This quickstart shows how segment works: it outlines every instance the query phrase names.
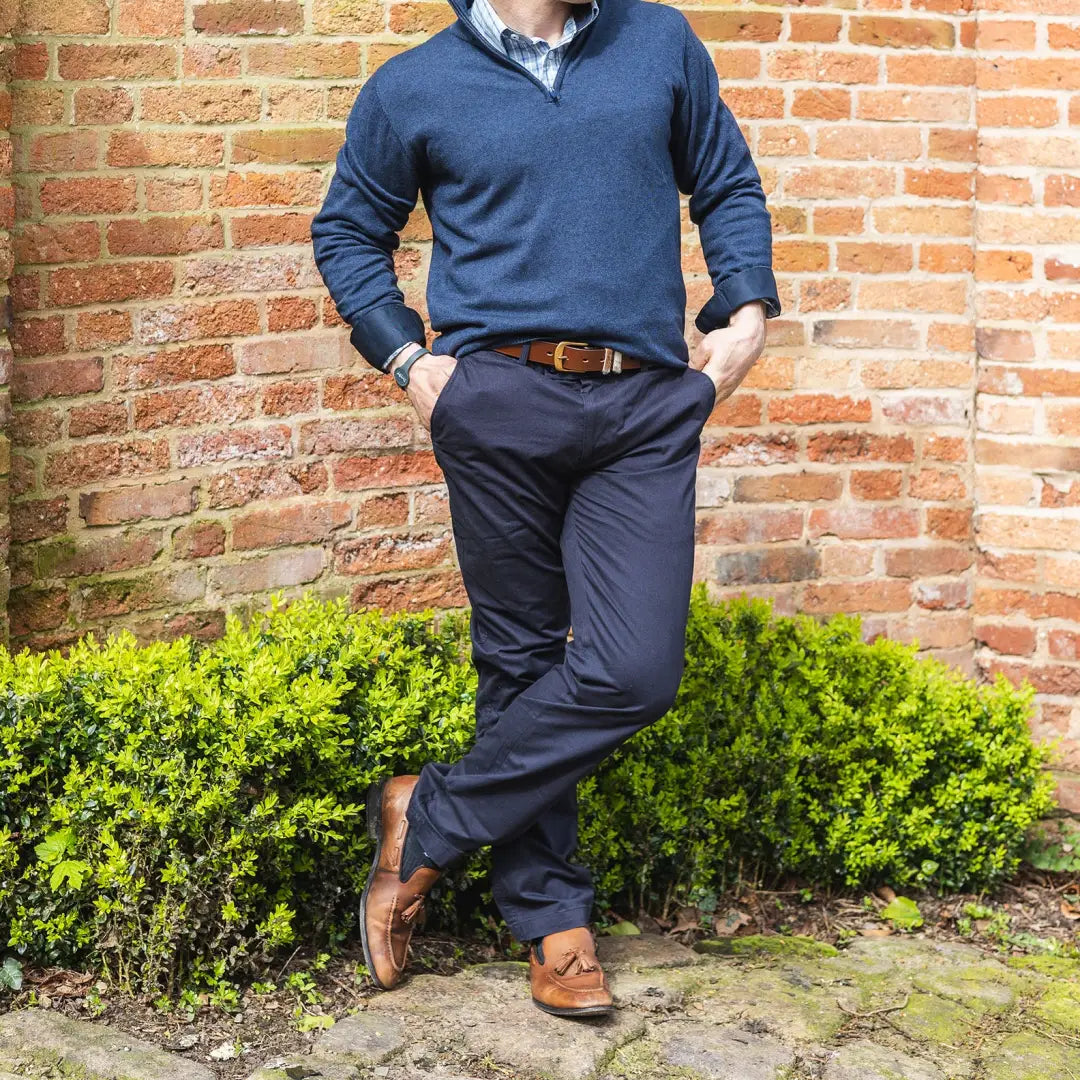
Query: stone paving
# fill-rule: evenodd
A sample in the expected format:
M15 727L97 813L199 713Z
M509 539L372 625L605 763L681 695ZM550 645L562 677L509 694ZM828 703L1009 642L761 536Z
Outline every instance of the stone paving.
M994 958L973 947L912 937L860 938L842 951L801 938L744 938L700 944L695 952L667 939L645 936L600 939L600 953L620 1008L611 1017L571 1020L549 1016L530 1004L524 963L480 964L453 976L416 975L392 992L380 994L318 1036L310 1053L266 1060L248 1080L652 1080L1080 1080L1080 962L1055 958ZM83 1080L213 1080L207 1066L99 1025L32 1009L0 1016L0 1080L73 1076Z

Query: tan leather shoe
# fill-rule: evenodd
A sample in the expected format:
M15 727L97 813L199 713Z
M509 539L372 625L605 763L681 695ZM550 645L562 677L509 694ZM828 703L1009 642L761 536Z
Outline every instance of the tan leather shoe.
M561 1016L595 1015L613 1012L614 1007L612 996L604 973L596 957L594 937L587 926L548 935L531 946L529 953L531 991L533 1003L546 1012Z
M402 775L388 778L373 785L369 791L367 807L368 831L377 843L371 870L360 901L361 936L366 965L374 983L381 989L390 990L399 982L407 962L409 943L416 920L422 915L425 896L443 872L424 866L418 867L405 882L400 877L402 852L408 825L405 813L418 775Z

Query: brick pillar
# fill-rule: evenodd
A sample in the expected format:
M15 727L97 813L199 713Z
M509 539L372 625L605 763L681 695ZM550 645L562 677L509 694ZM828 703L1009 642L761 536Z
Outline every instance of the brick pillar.
M978 668L985 677L1002 671L1014 682L1026 677L1038 690L1036 735L1064 736L1059 792L1063 809L1080 813L1080 405L1080 231L1078 224L1080 147L1075 128L1080 119L1080 32L1074 7L1059 0L1013 5L997 0L981 0L977 8L977 111L979 126L976 219L976 328L978 384L976 419L977 554L978 564L975 609Z
M11 532L9 508L10 480L10 384L13 356L9 333L11 310L9 284L13 269L12 233L14 226L14 199L12 181L12 145L9 132L11 124L11 96L9 88L14 51L11 37L17 9L17 0L0 0L0 55L2 59L0 70L0 221L0 295L3 300L0 317L0 642L8 643L7 603L10 583L9 558Z

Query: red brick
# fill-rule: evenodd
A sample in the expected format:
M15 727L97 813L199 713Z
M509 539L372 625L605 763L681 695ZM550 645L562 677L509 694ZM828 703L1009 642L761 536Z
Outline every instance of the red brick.
M68 411L68 437L73 438L110 434L117 435L124 434L128 428L127 405L121 402L99 402L77 406Z
M256 415L258 392L256 388L226 384L226 386L196 386L179 390L165 390L158 393L140 394L134 399L133 418L136 431L151 431L157 428L188 428L201 427L209 416L218 424L229 424L251 419Z
M79 358L75 357L21 362L14 369L12 381L12 396L15 401L31 401L46 397L64 397L97 391L103 387L103 364L101 358Z
M1032 655L1035 649L1036 639L1034 628L1030 626L1011 625L1002 623L990 623L976 622L976 638L978 642L998 652L1013 655Z
M119 389L134 389L222 377L235 373L236 368L231 346L223 344L191 346L172 350L157 351L139 355L117 355L112 360L114 378Z
M751 512L724 511L707 513L699 517L696 532L696 541L700 544L740 543L767 543L798 539L802 536L804 515L802 509L786 510L769 510L757 508Z
M101 348L130 342L132 336L131 315L129 311L107 310L83 312L77 316L75 326L75 345L77 349L86 350Z
M93 266L82 268L61 268L49 273L47 291L49 304L61 307L73 307L85 304L106 303L152 298L169 294L173 287L173 269L168 263L151 261Z
M307 584L319 577L324 567L324 551L317 547L304 550L279 552L248 559L235 564L215 567L212 573L212 583L215 590L224 595L249 594L280 589Z
M820 553L815 549L803 545L796 547L749 550L722 553L711 560L710 578L723 585L759 583L783 583L817 578L820 573Z
M877 435L861 432L818 433L810 437L807 446L807 455L810 460L833 463L868 461L909 462L914 460L914 443L908 435Z
M195 31L214 36L231 37L242 35L288 34L301 32L303 28L303 12L300 4L292 0L232 0L232 2L215 2L199 4L193 7L193 27Z
M79 513L88 525L113 525L148 519L166 518L188 514L197 506L197 483L189 480L179 480L161 484L115 488L81 493L79 499Z
M64 348L64 320L58 316L47 318L18 318L12 326L12 344L15 357L30 357L62 352Z
M121 219L110 222L107 227L106 236L109 253L120 256L161 255L179 255L223 246L224 240L222 222L215 216L205 217L173 218L153 217L146 220Z
M738 502L763 502L832 500L838 498L842 490L842 479L838 474L801 472L797 473L765 475L746 475L738 477L735 482L734 499Z
M334 533L349 524L353 518L350 504L343 502L322 502L306 500L303 504L272 509L262 509L240 517L234 521L232 531L232 548L237 551L317 542L330 539Z
M44 180L41 185L40 198L43 211L47 215L90 214L116 214L134 211L136 207L136 181L132 178L87 177L75 179L52 178Z
M810 510L809 531L811 537L830 535L849 539L894 538L919 536L919 511L888 507L874 508L856 506L851 507L817 508Z
M769 407L769 421L779 423L812 424L869 421L872 415L871 404L868 399L857 399L821 394L791 396L774 400Z
M10 505L10 520L11 540L16 543L26 543L66 532L69 501L65 495L47 499L18 500Z
M172 542L173 556L179 559L201 559L223 554L225 549L225 527L218 521L195 521L181 526L173 533Z
M416 451L377 456L351 456L335 460L332 465L334 484L338 490L343 491L410 486L442 482L441 471L430 451Z
M11 633L17 637L37 630L57 628L66 622L69 605L67 589L21 588L12 590L8 607Z
M970 606L969 584L961 579L944 582L918 582L915 592L915 600L919 607L930 610L943 610L965 608Z
M97 79L163 79L175 77L178 69L177 49L173 46L157 44L61 44L57 52L57 61L60 78L65 80L86 81Z
M263 391L261 401L262 413L267 416L293 416L298 414L314 412L318 407L318 384L313 380L303 382L288 381L276 383Z
M341 541L334 547L334 567L336 572L349 575L380 573L390 571L424 569L446 563L450 557L452 546L450 535L445 533L433 534L429 533L411 534L379 535Z
M430 607L447 608L465 608L468 602L460 576L455 569L440 572L412 575L402 578L381 578L362 581L350 592L350 603L355 610L362 610L373 607L387 612L410 611L416 612Z
M192 168L214 166L223 162L224 148L223 137L218 133L145 131L118 131L111 134L106 153L107 164L114 168L151 167L173 167Z
M284 425L272 425L261 428L242 428L234 427L227 431L182 435L177 441L177 464L181 467L201 466L223 461L238 460L263 460L290 457L292 453L290 429Z
M812 614L827 614L837 612L883 612L908 610L911 601L909 585L902 581L883 580L878 581L838 584L818 584L807 586L802 595L802 610Z
M855 45L949 49L955 45L954 25L944 20L897 17L882 15L851 15L849 25L849 41Z
M899 470L858 470L851 473L850 484L852 496L857 499L870 501L895 499L900 493L904 474Z
M169 445L165 440L129 439L125 440L83 444L71 449L58 450L47 456L43 478L48 487L57 489L76 488L102 480L164 472L170 465Z
M256 500L323 493L328 487L328 469L322 462L291 463L243 467L216 473L206 481L208 505L214 509L227 509L245 505Z

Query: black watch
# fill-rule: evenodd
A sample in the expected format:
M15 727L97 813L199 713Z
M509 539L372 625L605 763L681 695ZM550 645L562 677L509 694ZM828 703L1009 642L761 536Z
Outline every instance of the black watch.
M407 387L409 383L409 371L412 365L423 355L432 355L429 349L422 346L417 350L406 361L393 370L393 376L397 384L403 389Z

